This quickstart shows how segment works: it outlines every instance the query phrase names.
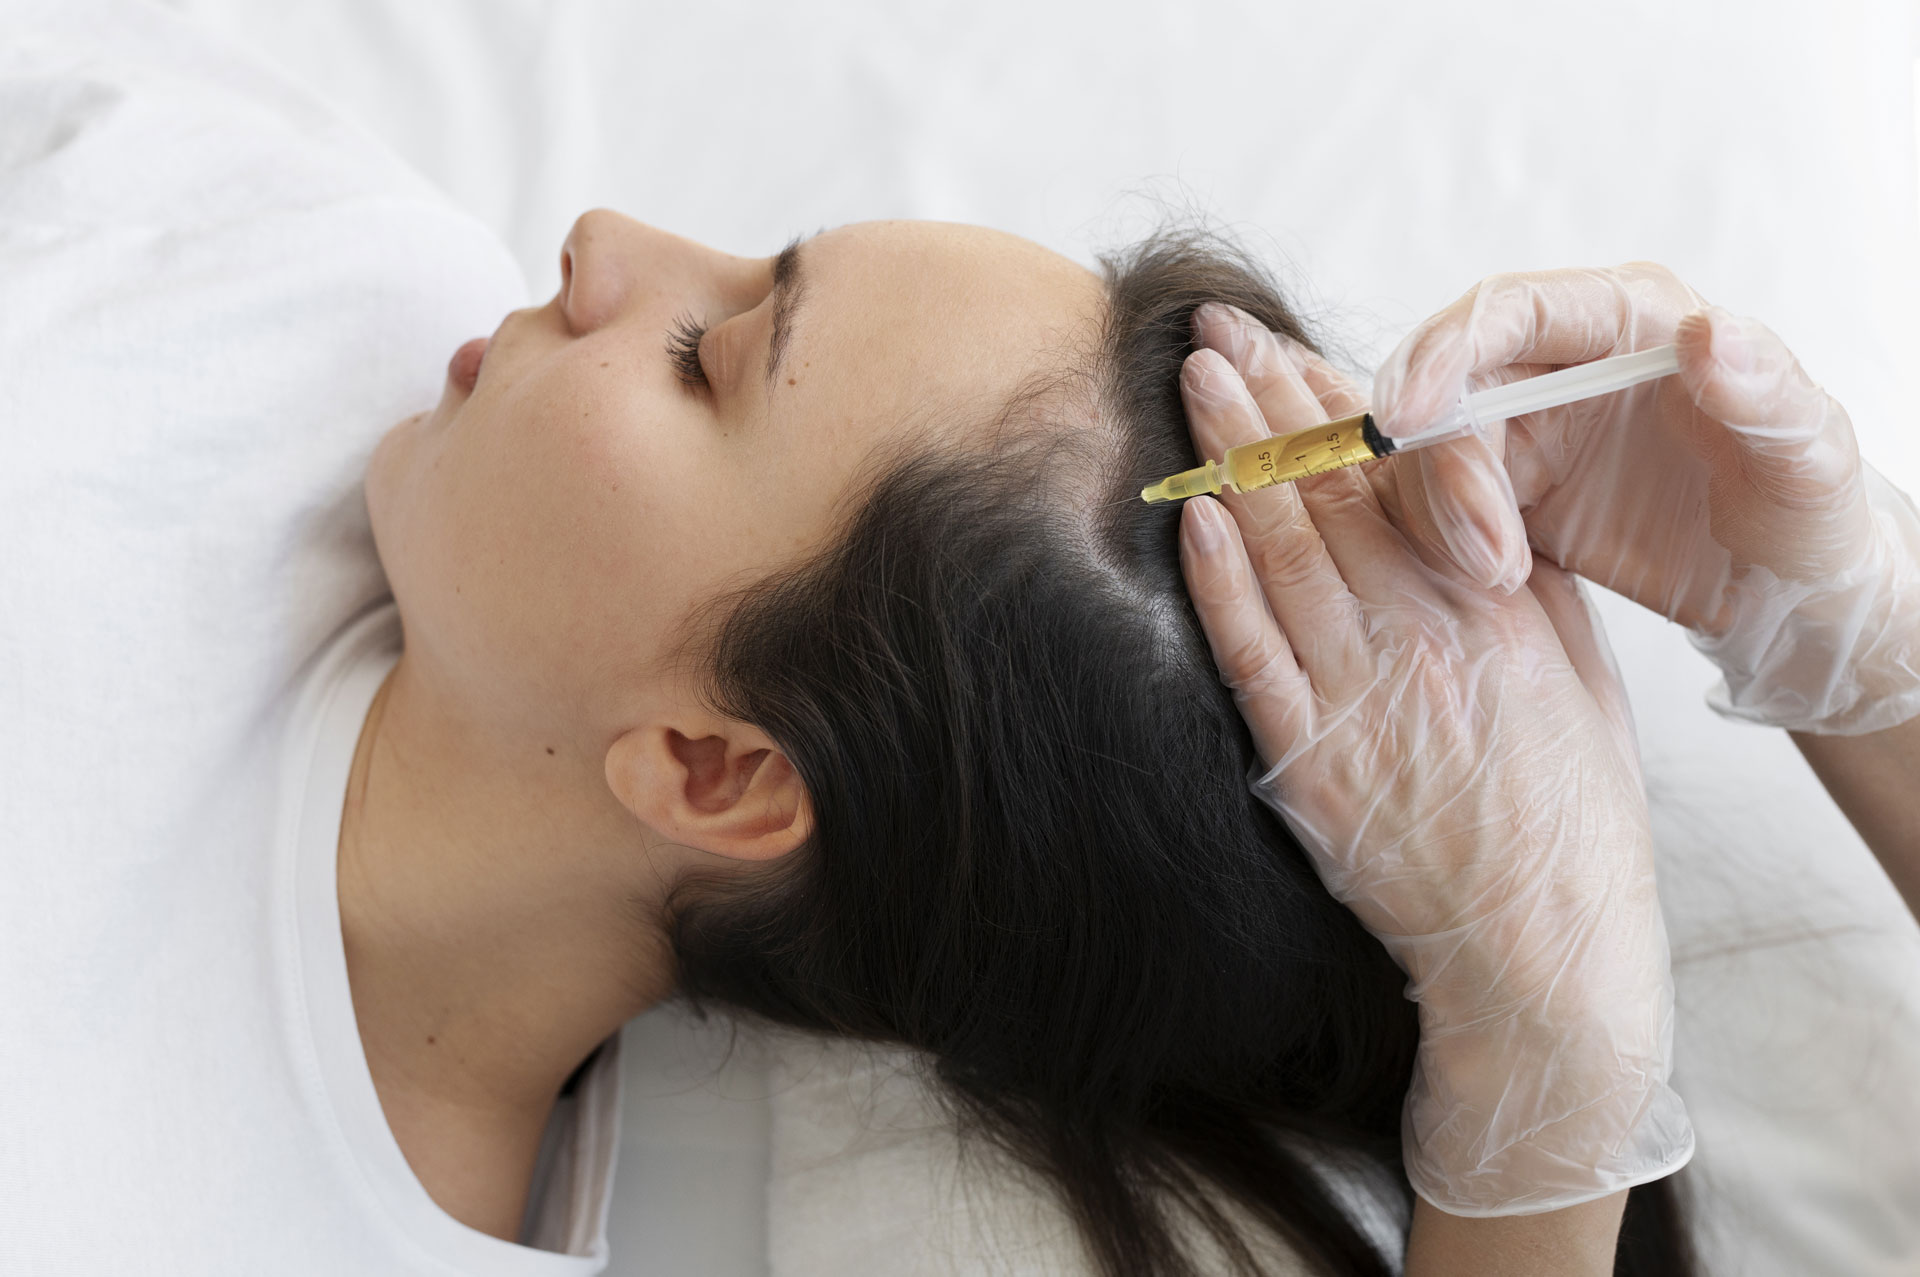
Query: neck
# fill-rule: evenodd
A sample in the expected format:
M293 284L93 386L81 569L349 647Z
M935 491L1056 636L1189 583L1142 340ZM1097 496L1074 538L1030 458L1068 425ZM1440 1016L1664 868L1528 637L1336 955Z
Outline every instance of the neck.
M531 1161L559 1088L606 1036L671 992L673 964L656 918L661 886L640 827L604 789L599 759L576 759L540 740L499 742L435 693L404 652L370 707L355 755L343 811L337 861L340 914L356 1020L384 1104L405 1102L412 1112L458 1114L467 1126L493 1129Z

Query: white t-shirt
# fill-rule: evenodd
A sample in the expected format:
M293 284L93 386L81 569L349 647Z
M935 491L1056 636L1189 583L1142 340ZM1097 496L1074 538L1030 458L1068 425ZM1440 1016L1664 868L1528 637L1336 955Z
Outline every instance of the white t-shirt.
M398 652L398 624L371 537L361 481L372 448L391 425L434 404L449 353L530 301L521 270L495 237L366 135L221 37L144 0L0 0L0 634L0 1175L0 1272L29 1274L405 1274L582 1277L602 1271L619 1110L618 1033L554 1114L521 1246L482 1234L439 1210L412 1174L380 1111L353 1018L334 891L335 850L348 766L373 691Z
M454 1258L460 1272L491 1274L598 1274L608 1257L605 1235L620 1129L620 1033L608 1037L561 1096L545 1132L518 1247L506 1245L453 1219L434 1203L411 1170L383 1115L362 1048L348 984L336 892L336 865L343 803L354 751L373 698L403 646L397 608L389 598L353 620L325 649L302 680L282 744L270 906L288 1003L305 1009L307 1023L290 1025L298 1066L319 1087L311 1098L327 1143L339 1148L378 1205L402 1232L433 1255ZM531 1262L527 1246L583 1258L570 1262Z

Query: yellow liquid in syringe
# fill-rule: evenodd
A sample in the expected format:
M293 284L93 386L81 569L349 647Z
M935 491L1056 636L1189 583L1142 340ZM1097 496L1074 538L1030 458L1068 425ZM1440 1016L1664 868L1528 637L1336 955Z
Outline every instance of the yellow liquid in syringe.
M1387 456L1394 450L1392 441L1378 433L1370 414L1359 414L1283 436L1276 436L1227 449L1223 461L1209 461L1199 467L1174 475L1141 490L1142 499L1149 502L1183 499L1204 493L1217 494L1227 485L1242 493Z

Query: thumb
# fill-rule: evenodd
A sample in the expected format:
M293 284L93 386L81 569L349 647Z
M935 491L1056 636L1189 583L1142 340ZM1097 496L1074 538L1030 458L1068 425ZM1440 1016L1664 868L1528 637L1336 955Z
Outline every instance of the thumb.
M1447 557L1479 585L1511 594L1527 581L1532 564L1527 534L1506 467L1486 438L1471 434L1417 451L1402 459L1413 468L1415 481L1407 485L1408 520L1421 540L1438 544Z
M1847 483L1858 469L1857 450L1846 411L1809 377L1781 339L1762 323L1710 306L1684 315L1675 328L1675 341L1682 378L1700 412L1725 426L1749 477L1775 497L1793 504L1822 496Z

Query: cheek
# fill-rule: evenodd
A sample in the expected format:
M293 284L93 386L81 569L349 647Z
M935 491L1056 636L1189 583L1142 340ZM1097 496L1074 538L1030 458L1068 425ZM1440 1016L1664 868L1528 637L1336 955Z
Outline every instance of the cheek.
M435 460L422 467L421 579L411 581L452 659L460 660L475 678L523 680L539 672L541 694L585 698L614 670L651 661L709 573L717 509L695 477L710 458L667 446L676 427L656 420L639 421L579 402L548 402L541 416L499 414L454 426L485 426L463 437L450 435Z

